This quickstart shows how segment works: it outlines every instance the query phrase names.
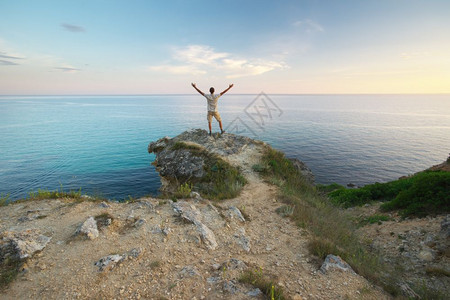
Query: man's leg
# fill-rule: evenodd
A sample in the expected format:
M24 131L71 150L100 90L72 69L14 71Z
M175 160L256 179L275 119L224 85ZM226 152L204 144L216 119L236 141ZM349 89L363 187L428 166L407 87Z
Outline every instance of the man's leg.
M217 122L219 122L220 129L222 134L226 131L224 131L222 125L222 121L221 120Z
M211 137L212 132L211 123L209 120L208 124L209 128L209 134Z

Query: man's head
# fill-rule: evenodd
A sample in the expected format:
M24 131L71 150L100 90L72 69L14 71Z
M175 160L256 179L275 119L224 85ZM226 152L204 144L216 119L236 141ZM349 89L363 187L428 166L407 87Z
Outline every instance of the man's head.
M209 90L211 94L215 94L214 93L215 90L212 86Z

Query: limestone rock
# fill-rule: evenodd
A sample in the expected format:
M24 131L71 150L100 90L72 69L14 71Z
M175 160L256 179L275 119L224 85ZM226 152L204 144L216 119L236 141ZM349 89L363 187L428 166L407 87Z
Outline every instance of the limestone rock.
M214 233L205 225L202 223L198 223L194 225L198 226L197 227L197 230L200 234L202 241L206 246L208 249L215 250L218 246L217 242L216 241Z
M175 212L176 212L184 219L189 222L194 224L197 230L200 234L202 240L208 249L215 250L218 245L214 234L206 225L202 223L200 211L192 204L184 201L173 202L172 206Z
M244 222L246 221L240 210L238 208L234 206L230 206L228 210L228 215L231 219L235 218L242 222Z
M223 284L223 288L224 292L232 294L237 294L239 292L239 288L238 288L236 280L231 280L229 281L225 281Z
M50 242L51 238L41 234L38 229L30 229L19 232L6 232L2 233L2 241L0 245L1 258L7 253L2 253L7 250L13 253L8 253L8 255L16 256L21 259L29 258L35 253L44 249L49 242Z
M238 259L234 258L232 258L227 261L223 263L221 267L218 267L223 269L225 267L226 269L233 270L237 270L242 271L246 269L247 269L247 265L242 261Z
M172 206L175 212L179 214L181 217L187 221L195 224L197 222L201 222L201 214L197 208L192 204L188 202L184 201L177 201L172 204Z
M77 231L77 234L81 234L86 236L87 237L91 240L92 240L96 239L99 235L99 233L96 220L91 216L83 223Z
M247 252L250 252L250 246L251 248L249 236L248 238L246 235L245 230L244 228L240 228L235 232L234 237L239 245Z
M124 260L124 256L123 256L116 254L114 255L109 255L101 258L99 261L95 262L95 265L99 267L99 271L104 271L113 269L116 265L118 263Z
M145 223L147 223L146 219L141 218L141 219L136 220L136 222L134 222L133 227L138 228L142 227Z
M329 271L335 270L339 270L341 271L354 273L354 272L350 265L343 260L343 259L338 256L333 255L329 254L320 268L320 271L325 274Z
M185 266L180 272L180 276L183 278L187 277L200 276L200 274L195 267L191 266Z
M256 289L253 289L247 292L246 295L253 297L257 297L261 295L262 295L262 291L258 288L254 288Z

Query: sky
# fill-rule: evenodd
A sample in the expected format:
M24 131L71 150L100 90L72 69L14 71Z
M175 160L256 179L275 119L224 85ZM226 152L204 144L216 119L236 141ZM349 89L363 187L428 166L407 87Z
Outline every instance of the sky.
M79 0L75 1L21 0L0 0L0 95L186 94L195 92L190 85L193 81L206 93L211 85L221 90L234 83L233 93L310 94L333 94L450 93L450 0L307 0L253 1L245 0L199 1Z

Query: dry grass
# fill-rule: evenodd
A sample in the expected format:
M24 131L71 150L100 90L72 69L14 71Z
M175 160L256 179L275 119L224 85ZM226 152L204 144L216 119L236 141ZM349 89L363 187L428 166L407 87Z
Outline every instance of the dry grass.
M307 228L314 236L308 245L311 253L323 259L328 254L338 255L348 262L357 273L375 283L382 286L393 295L399 295L401 290L397 287L398 277L394 270L396 266L384 264L380 256L367 248L358 238L355 233L356 227L346 212L335 207L304 178L281 152L268 148L257 168L268 182L279 186L281 193L280 197L283 202L294 208L291 217L299 227Z

